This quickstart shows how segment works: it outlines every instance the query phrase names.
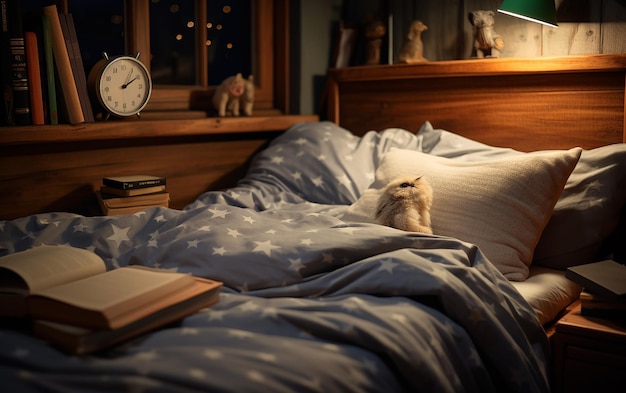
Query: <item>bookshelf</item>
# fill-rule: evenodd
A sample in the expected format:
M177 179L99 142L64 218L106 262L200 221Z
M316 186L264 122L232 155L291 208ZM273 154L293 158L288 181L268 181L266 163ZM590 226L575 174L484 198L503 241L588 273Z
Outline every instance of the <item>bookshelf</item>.
M295 123L303 121L315 121L319 118L314 115L267 115L263 116L239 117L228 117L224 118L212 117L185 119L132 119L101 121L76 125L64 124L52 126L30 126L0 127L0 146L28 145L33 144L71 142L82 142L112 140L125 141L133 139L176 138L188 136L217 135L256 133L261 133L284 130Z

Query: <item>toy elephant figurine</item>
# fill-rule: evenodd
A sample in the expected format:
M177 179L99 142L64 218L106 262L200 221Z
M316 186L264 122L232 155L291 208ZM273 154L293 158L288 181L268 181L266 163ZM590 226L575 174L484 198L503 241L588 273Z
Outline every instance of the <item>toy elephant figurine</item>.
M223 117L229 112L234 116L240 116L240 109L246 117L252 115L254 99L254 77L251 75L245 80L240 72L234 76L226 78L217 88L213 96L213 104L218 113L218 116Z

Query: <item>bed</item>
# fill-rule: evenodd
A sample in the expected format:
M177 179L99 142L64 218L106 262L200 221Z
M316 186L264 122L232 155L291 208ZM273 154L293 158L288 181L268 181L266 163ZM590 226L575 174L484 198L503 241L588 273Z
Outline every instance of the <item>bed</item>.
M0 256L41 245L69 245L93 250L104 259L109 269L135 264L171 269L224 282L219 302L179 322L95 354L72 357L6 322L0 332L0 376L7 391L205 391L344 392L349 391L550 392L550 324L578 295L580 288L562 276L564 267L607 257L621 258L622 211L626 197L625 96L626 55L559 58L478 60L414 65L371 66L329 70L329 120L301 123L289 128L251 158L246 172L233 186L203 193L182 209L152 208L138 214L106 217L62 212L40 212L0 223ZM432 223L434 235L399 230L373 222L371 206L383 186L400 173L416 174L426 177L433 187Z

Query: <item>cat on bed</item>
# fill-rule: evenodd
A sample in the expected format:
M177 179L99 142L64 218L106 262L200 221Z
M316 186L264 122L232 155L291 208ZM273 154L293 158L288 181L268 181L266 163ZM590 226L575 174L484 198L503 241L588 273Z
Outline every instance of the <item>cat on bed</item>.
M409 178L403 177L392 180L384 189L378 200L375 218L378 223L384 225L407 231L420 232L428 234L432 234L430 214L430 209L432 204L433 192L431 187L423 177L420 176L416 178Z

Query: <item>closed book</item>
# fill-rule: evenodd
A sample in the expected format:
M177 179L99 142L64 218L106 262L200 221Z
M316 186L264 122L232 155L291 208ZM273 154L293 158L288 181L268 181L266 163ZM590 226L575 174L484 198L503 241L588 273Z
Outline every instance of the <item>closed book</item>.
M42 15L42 28L43 62L45 69L46 97L47 119L47 123L53 125L57 125L59 122L58 112L56 82L54 61L52 45L52 36L50 18L46 15Z
M73 19L72 14L59 14L62 29L68 51L73 74L76 84L82 111L86 122L94 122L94 117L89 95L82 57Z
M569 279L584 287L588 292L609 297L620 297L626 295L626 266L611 260L607 260L598 262L570 267L566 269L565 276Z
M125 176L114 176L104 177L102 180L103 185L123 190L152 187L162 185L166 185L166 178L158 176L146 175L129 175Z
M5 126L10 126L15 124L13 105L13 82L9 38L8 21L9 19L8 0L0 0L0 15L2 23L0 23L0 81L1 87L0 118L0 125Z
M167 207L169 203L169 193L165 191L161 192L142 195L124 197L116 196L100 193L99 196L108 208L130 207L139 206L162 206Z
M85 120L82 109L79 96L70 61L69 54L67 49L56 4L47 6L43 7L43 12L50 20L51 33L53 54L55 62L62 97L64 101L64 106L67 112L68 120L71 124L76 124L83 123Z
M164 185L155 186L142 188L129 189L125 190L112 187L105 186L101 186L100 190L102 194L106 194L111 195L125 197L135 196L162 192L166 190L166 186Z
M42 320L34 320L33 331L34 335L47 341L52 345L68 353L78 355L87 354L108 348L114 345L175 322L219 301L219 282L194 277L195 284L183 289L162 301L162 308L136 321L117 329L89 329L77 326Z
M581 309L581 314L587 316L608 318L617 319L626 319L626 297L610 297L599 295L583 290L580 295Z
M30 103L28 74L24 33L22 26L22 20L21 9L19 0L7 1L8 18L7 20L9 36L9 42L10 62L12 74L13 100L13 114L16 125L31 125Z
M43 93L43 89L40 70L39 47L37 36L35 32L31 31L26 31L24 34L25 39L28 74L30 106L31 121L33 125L41 125L45 124Z
M165 192L136 196L127 197L109 196L97 192L97 199L103 214L106 215L110 215L133 214L152 207L169 207L169 193Z

